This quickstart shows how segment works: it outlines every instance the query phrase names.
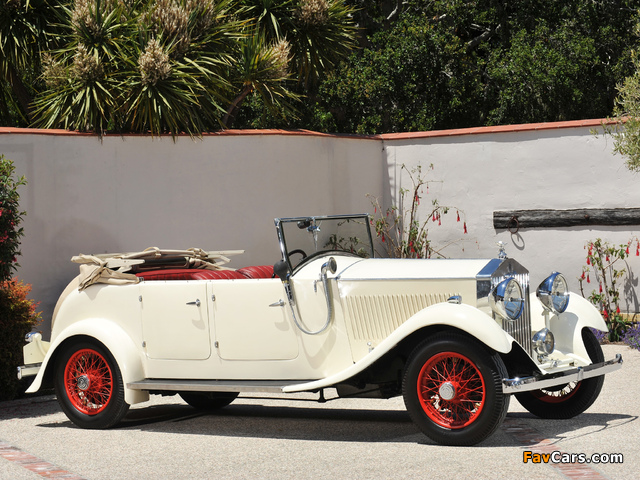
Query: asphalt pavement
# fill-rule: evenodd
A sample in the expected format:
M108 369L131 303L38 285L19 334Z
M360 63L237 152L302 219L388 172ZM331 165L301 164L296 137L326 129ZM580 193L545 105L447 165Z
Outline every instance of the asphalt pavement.
M410 420L401 398L386 400L362 399L340 399L323 403L316 402L317 395L242 395L228 407L215 413L201 413L184 404L178 396L167 397L153 396L150 402L133 406L122 424L115 428L103 431L83 430L74 426L61 411L53 394L0 403L0 479L14 480L55 479L99 480L128 479L327 479L491 479L500 478L555 479L580 478L637 479L640 471L640 353L622 345L604 345L606 359L622 352L624 363L622 369L608 375L599 399L587 412L571 420L552 421L538 419L527 412L513 399L505 422L492 437L476 447L445 447L437 445L420 433ZM595 460L594 454L601 454L599 463L552 463L552 459L568 461L573 453L576 461L582 453L585 459ZM533 463L533 459L543 459L548 454L550 463Z

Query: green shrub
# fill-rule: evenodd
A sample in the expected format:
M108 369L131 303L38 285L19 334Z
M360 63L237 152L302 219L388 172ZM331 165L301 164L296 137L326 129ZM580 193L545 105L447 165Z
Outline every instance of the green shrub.
M19 226L25 213L19 210L19 200L18 187L26 184L24 177L14 178L14 163L0 154L0 401L14 398L20 394L20 387L16 375L16 367L23 363L22 348L25 336L40 320L40 314L35 311L37 304L26 297L32 286L10 278L18 266L16 257L20 255L20 239L23 235L23 229Z
M13 177L15 168L12 161L5 158L4 155L0 155L0 281L4 281L10 279L14 270L18 267L17 258L20 254L20 239L23 235L23 229L19 226L25 213L19 210L19 195L17 191L18 187L26 184L24 177L20 177L15 181Z
M31 331L41 320L40 313L36 312L37 304L27 297L32 287L14 278L0 283L0 400L7 400L15 398L21 394L20 385L16 375L16 367L23 363L22 349L25 335Z

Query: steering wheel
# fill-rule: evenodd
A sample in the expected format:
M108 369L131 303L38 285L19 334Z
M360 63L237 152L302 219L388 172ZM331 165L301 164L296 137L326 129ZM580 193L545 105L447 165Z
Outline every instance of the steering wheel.
M295 249L293 250L288 252L289 257L290 256L294 254L300 254L302 255L302 259L306 258L308 256L304 250L300 249Z

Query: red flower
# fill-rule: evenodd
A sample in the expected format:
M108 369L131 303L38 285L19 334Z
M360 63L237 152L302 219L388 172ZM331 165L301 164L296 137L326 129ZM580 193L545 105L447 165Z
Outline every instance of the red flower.
M458 210L457 215L457 222L460 222L460 215Z
M605 309L605 311L603 311L603 315L606 320L608 317L608 313Z
M620 306L617 306L616 311L617 314L620 314L621 312L621 311L619 307Z
M590 277L588 273L587 276L587 283L590 283Z
M587 263L586 261L587 265L591 265L590 258L591 257L587 257Z
M626 248L626 253L628 256L630 252L629 249L629 244Z
M610 260L609 256L607 253L605 260L607 262L611 261Z
M603 288L601 284L599 287L599 292L602 293L603 292Z
M467 234L468 233L466 223L465 221L463 225L464 229L464 234Z

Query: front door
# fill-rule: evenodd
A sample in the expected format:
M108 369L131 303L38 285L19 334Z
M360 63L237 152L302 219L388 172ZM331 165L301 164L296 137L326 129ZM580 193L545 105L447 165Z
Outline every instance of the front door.
M298 357L298 337L287 312L288 304L279 305L279 300L286 300L282 282L278 279L247 279L238 281L222 282L210 282L211 294L214 299L212 303L212 316L215 327L215 335L219 356L225 360L289 360Z

